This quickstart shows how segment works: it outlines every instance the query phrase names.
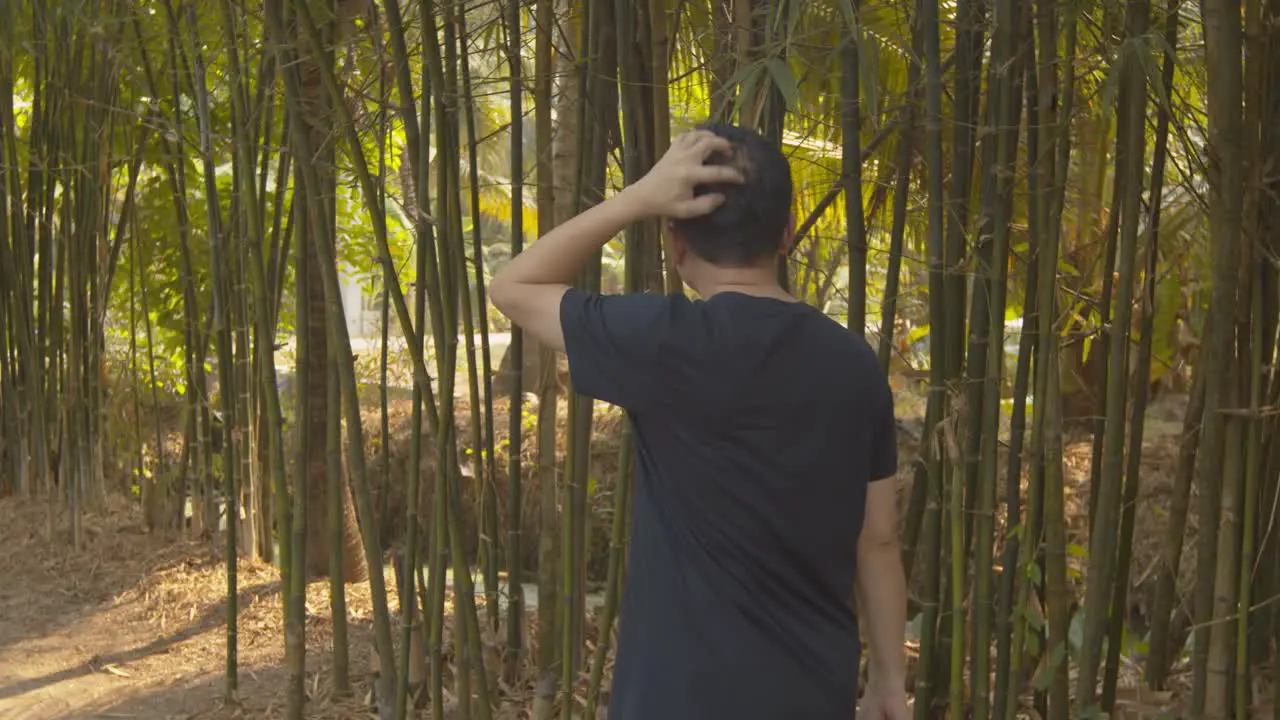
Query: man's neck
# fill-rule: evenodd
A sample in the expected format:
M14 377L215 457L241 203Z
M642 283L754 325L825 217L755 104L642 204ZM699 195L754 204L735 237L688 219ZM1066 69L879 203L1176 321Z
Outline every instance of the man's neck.
M734 268L719 268L705 265L700 271L696 280L691 279L690 286L705 300L719 293L732 292L751 296L771 298L795 303L795 298L786 292L777 281L776 270L768 267Z

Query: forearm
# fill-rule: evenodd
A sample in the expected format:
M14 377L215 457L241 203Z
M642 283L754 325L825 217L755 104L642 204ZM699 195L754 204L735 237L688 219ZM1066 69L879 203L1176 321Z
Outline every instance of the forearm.
M741 172L733 168L721 165L705 165L704 161L714 152L727 152L731 147L730 142L707 131L682 135L648 174L616 195L556 227L506 264L493 278L489 287L489 299L505 316L544 346L564 351L565 341L560 314L563 300L571 285L593 257L610 239L629 226L653 216L693 217L713 211L725 199L720 193L696 194L694 189L701 184L742 182Z
M576 216L555 228L509 262L493 277L492 290L496 296L503 285L567 285L572 283L597 251L612 238L628 226L644 218L647 214L633 196L624 191Z
M875 685L900 689L905 685L905 632L907 603L905 578L898 544L894 543L879 543L859 549L857 585L870 642L870 682Z

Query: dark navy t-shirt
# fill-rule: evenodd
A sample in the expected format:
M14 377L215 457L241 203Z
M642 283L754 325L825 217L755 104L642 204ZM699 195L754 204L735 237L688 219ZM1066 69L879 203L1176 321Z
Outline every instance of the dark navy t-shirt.
M625 408L633 422L639 470L609 720L850 720L855 712L860 644L852 603L857 541L863 520L868 482L894 475L897 464L892 393L867 342L809 305L727 292L696 302L679 295L644 294L604 296L569 290L562 299L560 313L573 386L578 392Z

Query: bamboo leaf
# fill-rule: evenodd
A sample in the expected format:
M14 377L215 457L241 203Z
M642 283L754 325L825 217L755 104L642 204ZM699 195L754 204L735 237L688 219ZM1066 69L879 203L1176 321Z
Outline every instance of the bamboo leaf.
M1066 647L1062 645L1057 645L1053 649L1047 662L1040 665L1031 683L1033 688L1038 692L1044 692L1048 690L1054 679L1057 670L1066 659Z
M881 45L871 33L863 33L858 37L859 47L860 90L862 90L863 116L865 127L874 130L881 126L880 91L879 77Z
M780 57L770 57L765 62L769 72L782 95L788 108L794 108L798 106L799 98L799 89L796 78L789 64Z

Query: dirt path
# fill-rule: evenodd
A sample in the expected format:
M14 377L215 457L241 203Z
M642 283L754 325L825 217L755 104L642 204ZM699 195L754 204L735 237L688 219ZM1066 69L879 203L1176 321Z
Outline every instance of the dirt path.
M68 718L187 718L270 717L280 714L284 679L277 579L271 567L249 561L240 561L239 603L240 705L228 708L224 699L225 618L224 563L205 546L167 540L144 533L136 507L124 499L110 499L105 512L85 518L86 540L84 551L72 552L65 541L46 541L47 512L43 504L5 499L0 506L0 602L0 718L7 720L48 720ZM329 638L324 582L309 587L308 649L314 717L356 717L362 715L359 701L331 702L318 675L326 672ZM352 673L362 681L369 661L363 654L367 599L359 586L349 587L353 641Z
M0 649L0 720L48 720L67 718L270 718L282 715L285 681L277 572L267 565L247 560L239 562L240 702L229 706L224 699L225 627L225 563L211 544L176 541L146 533L135 501L111 497L101 511L84 518L85 547L74 552L65 534L66 518L55 518L56 538L48 540L48 507L41 501L0 500ZM348 586L354 697L340 700L329 695L330 629L326 582L317 582L308 587L308 718L370 718L366 697L370 680L367 585ZM1166 507L1177 447L1178 413L1170 412L1149 419L1133 573L1138 594L1147 583L1163 530L1162 507ZM1087 506L1088 445L1077 441L1067 448L1069 534L1075 543L1088 547L1084 510ZM526 701L524 689L517 689L508 711Z
M148 621L141 605L145 598L129 591L140 579L129 570L145 568L148 563L135 557L129 569L120 568L121 551L145 551L147 538L125 526L106 528L95 518L85 519L89 552L75 553L45 541L46 511L37 503L5 502L0 508L0 540L7 551L0 563L0 575L5 579L0 588L0 717L22 719L97 717L120 703L142 701L155 689L172 685L188 671L199 671L188 662L174 662L180 643L199 633L197 628L167 637ZM190 716L188 708L174 707L171 712L136 704L133 715L151 717Z
M53 626L34 637L13 639L9 611L0 625L0 717L20 719L119 717L145 717L150 718L193 717L203 710L216 708L220 678L210 672L217 659L205 664L182 644L199 634L198 626L166 636L155 632L152 624L138 618L139 609L134 601L114 605L109 601L76 607L74 602L41 603Z

